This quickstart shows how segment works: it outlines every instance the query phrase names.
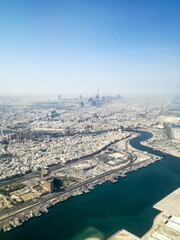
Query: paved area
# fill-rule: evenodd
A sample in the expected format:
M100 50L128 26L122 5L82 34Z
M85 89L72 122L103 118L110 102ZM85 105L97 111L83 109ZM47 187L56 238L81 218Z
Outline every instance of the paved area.
M140 240L140 238L139 238L123 229L123 230L120 231L114 235L110 238L107 240Z
M170 213L172 215L177 215L179 213L180 215L180 188L179 188L173 192L156 204L154 205L154 209L155 208L161 211L166 211Z

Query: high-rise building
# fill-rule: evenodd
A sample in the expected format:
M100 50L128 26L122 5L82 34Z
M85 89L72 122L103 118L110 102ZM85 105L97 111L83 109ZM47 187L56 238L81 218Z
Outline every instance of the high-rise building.
M54 191L54 179L50 177L47 177L43 179L43 185L44 189L45 189L51 193Z
M80 102L80 107L83 108L85 104L83 103L85 102Z
M41 168L41 179L43 179L48 176L49 172L49 168L47 167L43 168Z
M97 89L96 101L99 101L99 86Z
M92 100L91 103L92 106L96 106L96 101Z
M56 111L51 111L51 118L53 118L57 116Z

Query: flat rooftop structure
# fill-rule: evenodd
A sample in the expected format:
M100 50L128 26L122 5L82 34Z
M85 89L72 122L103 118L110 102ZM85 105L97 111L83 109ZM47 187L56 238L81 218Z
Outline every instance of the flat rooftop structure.
M180 188L179 188L173 192L159 202L153 206L156 210L157 209L161 211L165 211L168 212L172 215L176 215L178 214L179 216L180 212Z
M109 240L140 240L140 238L139 238L123 229L119 231L118 232L108 239Z

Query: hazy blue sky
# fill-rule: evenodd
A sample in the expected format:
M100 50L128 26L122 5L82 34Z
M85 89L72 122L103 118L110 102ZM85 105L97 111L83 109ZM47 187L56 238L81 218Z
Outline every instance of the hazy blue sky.
M87 92L95 92L98 85L101 92L121 93L126 92L156 92L160 91L167 92L180 91L180 0L62 0L0 0L0 93L40 93Z

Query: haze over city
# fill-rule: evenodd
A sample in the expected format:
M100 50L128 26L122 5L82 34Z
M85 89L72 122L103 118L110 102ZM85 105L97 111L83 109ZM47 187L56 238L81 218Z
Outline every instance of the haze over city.
M144 92L155 93L174 93L180 89L180 70L179 66L180 60L180 33L179 29L180 23L180 2L176 0L153 0L149 1L139 0L115 0L111 1L105 0L87 0L49 1L45 0L33 1L17 0L19 1L0 0L0 64L1 68L0 77L1 85L0 94L37 94L80 93L86 94L95 92L98 85L102 93L140 93Z
M0 0L0 240L56 240L180 240L180 235L180 66L180 0L175 0Z

